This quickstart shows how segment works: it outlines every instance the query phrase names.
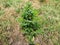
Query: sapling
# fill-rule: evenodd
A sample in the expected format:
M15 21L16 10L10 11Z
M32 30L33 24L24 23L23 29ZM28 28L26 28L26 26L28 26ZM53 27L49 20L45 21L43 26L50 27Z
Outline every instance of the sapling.
M29 43L29 45L36 45L34 43L34 39L37 34L37 32L36 32L40 27L38 23L35 21L38 21L34 19L36 15L35 16L36 11L35 13L34 10L31 4L31 2L28 2L24 8L23 11L21 18L22 16L22 22L21 20L22 23L21 24L23 32L23 36L24 34L25 38L26 36ZM37 18L37 17L36 16L36 18Z

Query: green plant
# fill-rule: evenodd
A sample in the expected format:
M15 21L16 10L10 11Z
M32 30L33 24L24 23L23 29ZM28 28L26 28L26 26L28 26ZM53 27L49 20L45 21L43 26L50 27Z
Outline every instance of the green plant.
M28 41L29 41L29 45L36 45L34 44L34 40L35 36L37 36L39 31L40 34L40 28L38 16L38 11L34 9L33 8L31 5L30 1L29 3L26 3L28 4L24 7L22 15L22 18L19 18L18 21L22 20L21 21L20 24L21 24L23 32L24 32L23 35L26 36Z

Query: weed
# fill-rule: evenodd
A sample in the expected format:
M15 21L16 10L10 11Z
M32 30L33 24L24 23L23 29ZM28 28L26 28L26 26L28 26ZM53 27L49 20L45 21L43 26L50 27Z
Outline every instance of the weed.
M40 20L36 20L38 19L38 14L37 10L34 10L30 2L28 3L26 3L28 4L24 7L22 16L21 20L22 18L21 23L21 24L24 34L22 35L26 36L29 42L29 45L34 45L34 40L35 36L37 36L40 29L40 26L38 22ZM19 20L20 22L20 19Z

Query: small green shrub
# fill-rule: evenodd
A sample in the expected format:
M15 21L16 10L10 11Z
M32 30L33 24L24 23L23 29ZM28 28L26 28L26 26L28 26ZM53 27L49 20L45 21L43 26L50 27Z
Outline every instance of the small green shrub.
M34 42L34 37L38 35L39 32L40 34L40 27L38 15L38 11L34 9L33 8L30 2L28 3L27 4L24 8L23 11L21 18L18 19L18 20L20 23L22 27L23 33L24 36L27 37L28 42L29 40L29 45L35 45ZM20 20L21 20L21 21L20 22Z

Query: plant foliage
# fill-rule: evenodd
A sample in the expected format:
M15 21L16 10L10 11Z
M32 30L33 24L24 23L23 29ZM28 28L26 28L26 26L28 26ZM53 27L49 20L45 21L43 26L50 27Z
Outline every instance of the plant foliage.
M33 8L30 2L28 3L26 3L28 4L24 7L22 17L21 15L22 18L17 19L20 21L21 19L21 24L23 32L24 32L23 35L26 36L28 41L29 41L29 45L34 45L34 37L37 36L37 35L40 30L40 28L38 16L38 11L34 9ZM38 19L38 20L37 21L37 19Z

